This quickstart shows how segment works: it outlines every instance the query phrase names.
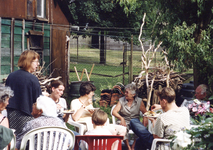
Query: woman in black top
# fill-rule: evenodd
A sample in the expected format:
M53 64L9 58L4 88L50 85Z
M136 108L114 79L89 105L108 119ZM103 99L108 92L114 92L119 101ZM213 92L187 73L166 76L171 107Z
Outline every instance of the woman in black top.
M34 118L31 116L33 102L36 102L37 96L38 98L41 94L41 90L39 82L37 77L31 73L35 72L39 64L39 59L40 57L38 53L34 51L30 50L25 50L21 55L18 62L18 67L19 65L20 69L9 74L9 75L6 81L6 85L10 87L14 92L14 97L10 98L10 102L8 106L7 105L7 109L9 124L10 128L12 128L16 130L15 134L18 134L22 129L26 122Z

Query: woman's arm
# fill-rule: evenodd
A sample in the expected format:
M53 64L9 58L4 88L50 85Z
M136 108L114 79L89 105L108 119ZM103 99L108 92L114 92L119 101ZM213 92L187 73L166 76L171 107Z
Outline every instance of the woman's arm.
M69 118L69 115L71 114L64 114L63 118L64 122L67 122Z
M78 99L77 100L73 100L71 103L71 109L75 111L75 112L76 113L72 114L72 118L74 121L78 121L82 115L85 110L85 109L87 106L92 105L92 99L88 99L88 100L83 103L85 104L81 104Z
M140 110L144 115L145 111L146 113L147 111L143 102L144 101L141 101ZM147 127L148 123L148 118L147 117L143 117L143 122L142 122L145 127Z
M74 114L72 114L72 118L74 121L78 121L83 113L85 109L86 108L82 105L79 109L78 108ZM70 107L72 108L74 107ZM72 110L73 110L74 109L72 109Z
M7 117L5 117L2 121L0 125L4 126L8 128L9 128L9 122Z
M120 102L118 102L112 112L112 116L113 115L120 120L121 120L121 121L120 125L127 126L125 121L123 117L118 113L120 111L121 107L121 106Z

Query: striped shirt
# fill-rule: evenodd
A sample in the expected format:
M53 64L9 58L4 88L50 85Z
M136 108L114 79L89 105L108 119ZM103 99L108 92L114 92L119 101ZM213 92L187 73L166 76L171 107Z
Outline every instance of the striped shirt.
M160 115L157 119L154 127L153 134L157 135L157 136L162 138L167 139L173 135L174 135L175 132L180 130L184 128L189 128L190 126L190 117L188 109L185 107L179 107L178 109L174 110L170 110ZM170 150L170 143L160 143L158 144L157 145L157 150Z
M174 132L177 131L181 130L183 128L189 128L190 126L190 117L188 109L185 107L179 107L178 109L174 110L170 110L160 115L157 119L154 127L153 134L157 135L159 137L167 139L173 135L174 135Z

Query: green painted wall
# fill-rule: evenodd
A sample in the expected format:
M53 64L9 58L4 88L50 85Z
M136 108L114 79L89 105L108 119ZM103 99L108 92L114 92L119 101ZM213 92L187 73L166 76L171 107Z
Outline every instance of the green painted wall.
M3 78L7 77L7 76L11 71L11 59L10 55L11 55L10 51L11 35L11 20L5 19L1 19L1 46L0 44L1 48L1 76L0 80L1 78L1 82Z
M1 46L1 63L0 78L0 82L2 82L2 79L8 76L11 71L11 51L10 53L11 45L11 19L7 19L1 18ZM18 68L17 64L18 62L19 56L21 55L22 51L22 20L15 20L14 33L14 70L17 70ZM44 55L45 66L46 70L44 75L49 74L49 68L46 68L48 66L50 62L50 28L49 24L44 24L44 32L43 41L44 47L43 51ZM27 50L27 37L26 33L30 30L33 30L33 23L29 21L25 21L25 27L24 34L25 32L24 43L24 50ZM35 26L35 30L38 31L42 31L42 24L40 23L36 23Z

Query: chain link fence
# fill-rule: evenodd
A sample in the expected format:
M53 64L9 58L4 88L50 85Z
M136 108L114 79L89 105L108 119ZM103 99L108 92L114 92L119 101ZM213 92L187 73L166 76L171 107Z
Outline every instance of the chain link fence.
M131 45L120 41L115 41L109 37L105 38L104 48L105 58L105 64L100 64L100 50L98 45L100 45L100 40L94 43L91 37L89 38L83 38L80 36L72 36L70 46L70 83L78 81L86 81L91 80L97 89L95 92L95 97L97 100L100 99L100 94L103 89L110 89L119 82L125 85L133 81L129 81L129 65L130 61L129 60L131 53ZM137 76L141 71L143 67L141 59L141 51L140 47L133 46L132 58L133 72L133 76ZM154 57L151 64L151 68L161 64L163 58L158 51ZM151 57L153 52L149 52L146 57ZM144 46L147 47L147 45Z

